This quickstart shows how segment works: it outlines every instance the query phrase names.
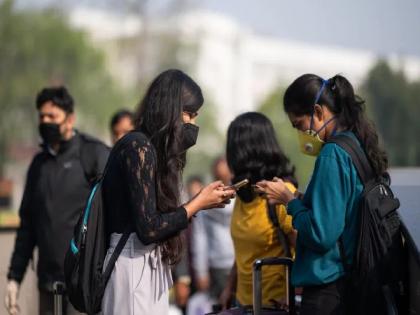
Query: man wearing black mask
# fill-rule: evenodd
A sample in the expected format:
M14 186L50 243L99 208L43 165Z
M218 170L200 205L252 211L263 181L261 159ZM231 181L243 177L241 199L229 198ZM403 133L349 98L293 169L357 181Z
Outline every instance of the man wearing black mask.
M38 285L40 293L39 304L39 313L43 315L52 314L54 309L53 286L54 281L64 281L63 266L65 254L73 233L73 229L84 206L90 190L91 182L102 173L109 153L109 148L101 142L74 129L75 117L73 99L65 87L52 87L41 90L36 99L36 104L39 115L39 132L42 139L42 151L35 156L28 171L25 189L20 209L21 224L18 230L14 249L8 274L8 281L5 300L9 314L19 314L17 299L20 285L29 261L32 257L34 248L38 246L39 260L37 265ZM78 314L65 299L63 313L68 315L73 314Z

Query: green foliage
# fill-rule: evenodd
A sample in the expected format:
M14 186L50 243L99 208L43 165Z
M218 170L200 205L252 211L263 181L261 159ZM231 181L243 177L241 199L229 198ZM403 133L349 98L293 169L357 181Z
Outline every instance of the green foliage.
M125 106L127 100L121 90L112 80L106 69L103 54L91 46L85 34L70 28L64 16L57 11L51 9L42 11L18 10L14 8L14 1L7 0L0 3L0 107L1 111L0 120L0 177L3 170L7 155L7 149L11 143L22 141L28 142L36 140L36 115L34 101L37 92L44 86L63 84L68 87L76 102L79 125L83 130L98 131L104 129L112 112L117 108Z
M420 81L412 82L408 81L403 72L399 71L395 71L384 61L380 60L370 71L366 80L363 88L367 96L367 104L381 135L392 166L420 166L420 138L417 137L420 133Z
M294 164L296 168L296 174L299 182L299 186L301 190L305 188L308 182L313 170L315 159L300 152L298 142L297 131L292 127L288 118L283 109L283 101L284 89L278 88L263 102L259 109L259 111L265 114L272 122L276 131L278 140L283 150L290 160L292 164Z

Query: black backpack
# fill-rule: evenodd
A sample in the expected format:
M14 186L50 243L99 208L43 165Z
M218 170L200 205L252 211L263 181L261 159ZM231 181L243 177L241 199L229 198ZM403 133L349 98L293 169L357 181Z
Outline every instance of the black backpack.
M347 293L345 299L346 307L350 314L406 314L406 283L407 259L400 227L401 223L397 210L400 205L399 200L395 198L390 186L390 179L387 173L380 177L375 176L366 154L356 140L346 135L338 135L329 140L344 149L350 156L364 187L360 200L358 211L358 227L355 254L352 265L348 264L344 249L343 241L341 237L338 242L341 259L344 265L348 278Z
M66 254L64 265L64 271L66 286L66 292L72 305L79 311L89 314L95 314L99 312L101 308L102 299L107 282L110 277L116 261L124 246L130 234L130 229L127 227L117 245L104 271L103 270L105 258L108 246L107 237L105 230L105 217L102 193L102 181L112 158L110 153L102 178L95 183L88 198L85 209L81 214L74 231L74 235L71 241L70 246ZM117 143L112 151L115 151L124 141L124 139Z

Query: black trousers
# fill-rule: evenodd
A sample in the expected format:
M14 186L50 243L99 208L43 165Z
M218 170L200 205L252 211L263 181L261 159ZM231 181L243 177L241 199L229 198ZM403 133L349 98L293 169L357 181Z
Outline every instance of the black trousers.
M346 282L344 278L341 278L331 283L317 286L309 286L303 288L302 302L301 306L300 315L340 315L346 313L345 309L344 298L346 287Z

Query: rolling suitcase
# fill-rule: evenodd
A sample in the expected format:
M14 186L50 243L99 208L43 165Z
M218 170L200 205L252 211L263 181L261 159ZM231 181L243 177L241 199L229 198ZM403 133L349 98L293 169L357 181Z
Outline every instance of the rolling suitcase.
M293 263L292 258L282 257L272 257L268 258L258 259L253 263L253 305L251 306L235 307L230 309L217 312L209 313L206 315L296 315L295 298L295 292L290 282L290 274ZM275 307L266 307L262 305L262 289L261 285L262 279L262 266L272 266L275 265L286 265L286 295L287 305L281 308Z
M283 257L272 257L268 258L258 259L254 262L253 269L253 315L296 315L295 302L295 293L294 289L291 284L290 277L293 261L291 258ZM262 281L262 266L271 266L273 265L286 265L286 298L287 304L284 309L263 307L262 302L262 289L261 285Z

